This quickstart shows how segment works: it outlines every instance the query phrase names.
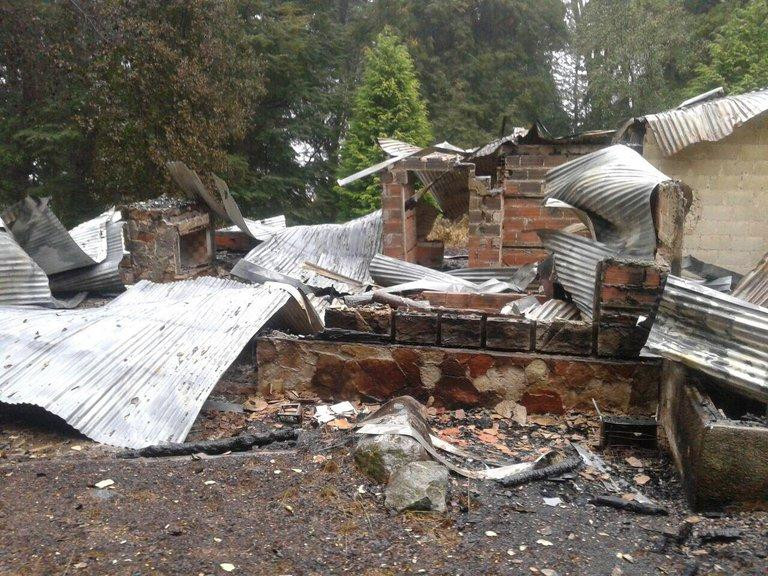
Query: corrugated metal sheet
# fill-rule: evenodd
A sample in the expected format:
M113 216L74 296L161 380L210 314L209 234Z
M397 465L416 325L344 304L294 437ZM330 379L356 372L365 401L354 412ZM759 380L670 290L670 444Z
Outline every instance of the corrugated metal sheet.
M158 443L183 441L203 404L222 374L261 327L276 314L285 311L289 320L300 322L292 328L301 331L310 331L309 320L287 290L278 285L268 284L256 287L231 280L200 278L166 285L142 281L104 307L78 310L56 311L8 307L0 308L0 402L36 405L60 417L92 439L108 444L136 448Z
M3 219L16 241L47 275L94 265L98 262L84 251L61 223L48 206L50 198L39 198L26 197L3 212ZM81 238L87 238L88 249L94 248L95 244L91 245L91 232L84 234L80 230ZM99 249L99 255L103 254L102 261L106 254L106 250Z
M529 129L521 127L514 127L512 132L506 136L494 140L472 151L469 159L471 160L496 154L501 147L505 144L515 144L519 138L526 135Z
M420 151L421 147L402 141L392 138L379 138L378 143L380 147L387 155L391 157L406 156L414 154Z
M553 253L557 279L571 295L575 304L587 319L592 319L593 315L595 283L598 263L607 257L616 255L615 251L603 244L583 237L550 230L537 231L545 248Z
M232 270L232 274L247 279L249 264L293 278L298 281L317 288L333 288L340 293L353 293L360 290L359 285L353 285L323 276L304 265L308 263L349 278L363 285L372 283L368 270L369 262L381 248L382 219L380 210L343 224L329 224L290 227L277 233L246 255Z
M768 254L766 254L756 266L749 273L744 276L734 289L732 295L751 303L763 307L768 306Z
M0 305L4 306L27 305L48 305L52 300L48 279L43 271L14 240L8 232L0 231Z
M106 259L94 266L60 273L50 277L50 285L53 292L75 292L82 291L106 293L113 293L122 291L124 286L119 273L119 266L125 254L123 231L124 222L120 221L121 217L120 212L113 212L105 226L107 250Z
M650 207L651 195L658 184L671 179L655 168L636 152L624 145L615 145L575 159L548 171L545 181L546 197L557 199L585 212L592 222L597 240L622 253L645 257L654 256L656 247L656 235Z
M524 314L527 319L539 321L549 321L557 319L570 320L578 320L581 316L579 309L573 303L555 299L551 299L540 305L527 310Z
M735 128L768 111L768 89L706 101L682 108L645 116L639 120L650 130L655 141L665 156L671 156L691 145L701 142L716 142L732 134ZM622 138L624 134L619 134L616 138Z
M233 222L233 228L258 240L263 241L271 237L277 230L285 228L285 216L278 216L261 221L245 219L238 205L231 193L225 181L214 174L210 174L217 194L210 192L196 172L188 168L183 162L173 161L167 163L168 170L175 181L191 199L202 199L221 219Z
M114 206L100 215L77 226L69 231L70 236L91 259L97 263L103 262L107 257L108 252L107 241L107 223L113 219L115 211Z
M286 228L286 219L284 215L281 215L273 217L259 220L255 220L247 218L242 219L253 237L258 240L262 241L266 240L277 232ZM235 224L231 226L219 229L219 231L228 232L242 232L241 228Z
M442 272L413 263L380 254L376 254L370 262L370 273L373 280L381 286L390 287L421 280L431 281L447 285L465 286L468 291L476 292L480 290L478 285L461 277Z
M524 265L518 268L507 267L505 268L464 268L447 271L449 275L460 277L476 283L481 283L492 279L496 279L510 284L519 288L519 291L524 291L536 277L537 271L537 264L533 263Z
M657 314L646 345L651 350L669 359L678 361L723 381L741 393L764 402L768 402L768 309L744 301L674 276L669 276Z

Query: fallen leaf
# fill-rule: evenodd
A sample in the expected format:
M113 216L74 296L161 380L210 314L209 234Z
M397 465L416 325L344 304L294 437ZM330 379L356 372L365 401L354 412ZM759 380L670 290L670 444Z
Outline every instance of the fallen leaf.
M111 479L105 479L94 484L94 487L98 489L102 489L106 488L115 484L115 482Z
M350 423L346 418L336 418L328 423L329 425L338 429L345 430L353 428L354 424Z
M454 412L454 417L457 419L462 420L466 418L466 414L464 410L463 409L459 409Z
M500 443L496 443L498 444L494 444L494 448L495 448L501 452L509 456L514 456L517 454L505 445Z
M696 524L702 521L703 519L702 517L694 515L685 518L684 521L690 524Z
M544 539L539 539L535 542L543 546L552 546L553 544L552 542Z
M438 434L440 436L459 436L461 433L461 429L457 427L452 427L454 428L447 428L439 431Z
M555 570L549 569L541 569L540 572L545 576L557 576L557 572Z
M498 428L495 427L491 428L482 429L481 432L482 433L493 436L498 436L499 433Z
M271 405L261 397L251 397L246 400L243 404L243 409L250 412L260 412L265 410Z
M634 476L634 482L639 485L644 485L650 481L652 479L647 475L643 474L639 474Z
M632 456L625 458L625 461L631 466L636 468L640 468L643 467L643 462L639 459L633 456Z
M622 499L626 501L631 501L635 500L636 496L636 494L632 493L623 493L621 496Z
M546 416L534 416L532 417L528 417L528 421L532 423L536 424L540 426L550 426L555 424L556 420L550 417Z
M220 568L226 572L231 572L235 570L235 566L233 564L229 563L222 563L218 566L220 566Z
M496 436L481 432L477 434L477 438L484 443L493 444L497 443L497 440Z

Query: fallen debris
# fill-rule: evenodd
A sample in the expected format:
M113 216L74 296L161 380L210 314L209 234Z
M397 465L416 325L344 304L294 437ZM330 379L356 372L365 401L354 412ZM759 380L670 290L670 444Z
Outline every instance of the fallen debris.
M437 462L432 461L420 462L411 462L400 468L394 473L385 489L385 503L387 507L398 512L406 510L421 510L441 512L446 511L446 498L449 474L448 469Z
M627 500L618 496L608 495L598 495L588 501L595 506L606 506L622 510L626 510L640 514L653 515L668 515L668 509L650 502L642 502L635 500Z
M362 472L379 483L385 483L401 468L410 462L430 460L430 456L420 443L411 437L397 434L364 435L358 439L353 452L355 463Z
M532 469L521 472L497 479L500 484L506 487L516 486L534 481L555 477L575 470L582 466L584 462L581 457L575 450L571 449L570 454L566 457L560 454L553 452L547 454L535 463Z
M187 443L170 443L154 445L135 450L130 450L119 453L116 457L127 459L143 457L161 457L184 456L198 454L218 455L230 452L241 452L248 451L255 447L262 447L273 443L294 441L298 439L301 431L294 429L284 429L258 434L243 434L230 438L218 439Z

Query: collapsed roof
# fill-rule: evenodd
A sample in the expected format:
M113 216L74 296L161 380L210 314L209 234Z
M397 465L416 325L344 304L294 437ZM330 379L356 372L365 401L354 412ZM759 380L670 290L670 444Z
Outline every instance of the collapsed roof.
M36 405L58 416L90 438L111 445L137 448L158 443L183 441L208 395L224 372L259 329L274 316L298 333L312 333L320 327L319 319L300 294L289 286L267 283L259 287L211 277L158 285L142 280L118 298L99 308L60 311L6 306L0 308L0 348L3 357L0 369L0 402Z

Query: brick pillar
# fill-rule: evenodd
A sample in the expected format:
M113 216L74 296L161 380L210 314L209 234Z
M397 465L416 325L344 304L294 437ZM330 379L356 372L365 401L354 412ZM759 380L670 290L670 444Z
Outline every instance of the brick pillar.
M416 217L414 210L405 211L405 202L414 195L413 180L408 171L400 170L390 170L383 173L381 177L382 187L383 241L383 254L392 257L412 262L416 262L417 246Z
M653 202L653 214L657 237L657 260L669 265L672 274L677 275L681 273L685 219L692 203L692 192L689 186L681 182L669 180L659 184Z
M597 342L596 348L598 356L625 358L636 357L644 345L648 335L650 325L662 292L668 269L655 262L642 262L609 258L599 263L596 279L594 323ZM639 316L644 316L649 319L638 326Z
M469 267L498 267L501 263L501 223L504 207L504 198L501 189L490 189L485 181L475 178L473 173L469 174Z

